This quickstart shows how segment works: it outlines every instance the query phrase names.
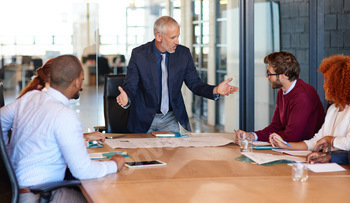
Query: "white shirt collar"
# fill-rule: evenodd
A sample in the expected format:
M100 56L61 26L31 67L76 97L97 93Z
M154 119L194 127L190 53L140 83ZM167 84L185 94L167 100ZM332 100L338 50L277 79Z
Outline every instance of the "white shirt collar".
M289 89L285 92L283 92L283 95L286 95L287 94L295 87L297 79L296 81L295 79Z
M51 87L50 86L46 92L47 93L52 96L65 105L69 107L69 99L67 97L57 90Z

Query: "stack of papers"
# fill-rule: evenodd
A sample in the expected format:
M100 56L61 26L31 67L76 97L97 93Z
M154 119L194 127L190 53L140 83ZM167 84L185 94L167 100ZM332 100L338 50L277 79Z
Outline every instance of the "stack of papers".
M269 142L259 141L254 141L253 144L255 146L267 145L271 145L270 144Z
M183 137L187 137L190 135L184 134L182 134L178 132L177 132L161 131L159 132L152 132L152 136L153 135L159 138L176 138Z
M313 151L303 150L296 150L280 149L271 149L274 151L287 154L295 156L303 156L305 157Z
M269 142L259 141L254 141L253 144L253 149L256 150L265 150L276 149L280 149L277 147L273 147Z
M160 131L158 132L152 132L152 136L153 135L158 137L159 136L163 137L161 136L166 137L173 137L176 135L172 132L168 131Z

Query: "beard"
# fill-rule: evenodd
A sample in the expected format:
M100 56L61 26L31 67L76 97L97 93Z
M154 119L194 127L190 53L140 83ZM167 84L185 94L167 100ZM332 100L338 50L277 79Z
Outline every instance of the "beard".
M163 41L161 44L161 47L169 53L174 53L176 49L176 46L173 47L169 46Z
M75 100L79 99L80 95L80 92L84 89L81 89L73 95L72 99L76 99Z
M278 89L282 87L283 85L280 81L278 77L275 82L271 82L271 85L272 89Z

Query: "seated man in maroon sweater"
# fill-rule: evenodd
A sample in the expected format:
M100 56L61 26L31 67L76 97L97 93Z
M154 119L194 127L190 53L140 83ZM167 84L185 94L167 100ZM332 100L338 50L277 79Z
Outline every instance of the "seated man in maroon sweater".
M265 141L269 141L269 134L276 133L279 135L286 141L296 142L311 139L318 131L324 122L325 112L323 106L315 89L310 85L299 79L300 67L298 62L292 54L288 52L280 51L282 52L275 52L268 55L264 58L264 63L268 64L266 77L267 77L273 89L279 89L277 96L276 107L271 123L268 126L261 130L248 133L239 129L236 133L236 144L239 136L244 133L249 136L254 140Z

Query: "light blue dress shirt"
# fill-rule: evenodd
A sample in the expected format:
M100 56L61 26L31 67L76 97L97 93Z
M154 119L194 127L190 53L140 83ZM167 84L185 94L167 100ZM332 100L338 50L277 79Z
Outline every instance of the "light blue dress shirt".
M5 143L8 143L7 131L12 128L12 136L8 146L9 155L18 180L19 186L24 187L43 183L63 180L67 164L73 176L79 179L85 179L98 178L117 171L117 164L113 161L100 162L91 160L87 152L82 130L82 125L74 111L69 108L69 100L60 92L50 87L46 92L43 92L35 90L27 93L21 98L16 100L0 109L0 117Z

